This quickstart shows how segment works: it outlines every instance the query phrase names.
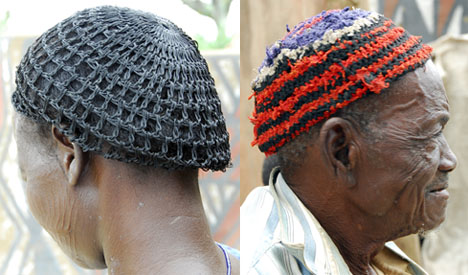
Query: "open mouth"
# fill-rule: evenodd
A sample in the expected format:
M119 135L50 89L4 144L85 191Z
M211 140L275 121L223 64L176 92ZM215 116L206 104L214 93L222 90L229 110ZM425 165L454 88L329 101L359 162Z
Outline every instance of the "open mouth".
M445 183L441 184L435 184L431 186L429 186L427 190L428 194L434 197L435 198L444 199L444 200L448 199L449 195L449 193L447 189L448 187L448 183Z
M448 185L444 185L443 187L432 189L429 191L431 193L440 192L446 189L447 189Z
M427 192L434 193L443 191L447 189L448 187L448 182L438 182L430 185L426 187Z

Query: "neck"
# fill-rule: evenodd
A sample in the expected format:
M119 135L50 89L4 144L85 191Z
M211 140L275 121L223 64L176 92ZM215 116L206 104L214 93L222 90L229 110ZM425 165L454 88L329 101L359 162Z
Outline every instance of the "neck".
M333 241L349 268L352 274L376 274L371 266L373 257L379 253L383 248L386 241L382 240L379 240L377 236L370 234L366 234L362 227L358 227L363 224L357 219L350 219L350 217L334 217L343 222L338 226L332 222L332 218L319 215L318 219L325 230Z
M174 177L172 172L159 173L156 175L149 172L145 175L128 173L121 169L104 172L109 180L99 185L100 202L99 231L104 257L110 274L153 274L156 269L158 274L225 274L226 270L224 256L212 239L202 204L197 181L196 171L190 171L191 175L181 173Z
M388 238L379 234L386 230L379 230L380 225L376 224L370 224L368 219L358 211L353 212L354 209L342 199L337 199L336 193L332 191L333 187L328 181L325 185L307 183L297 184L298 180L294 180L295 184L291 188L309 210L320 223L339 250L350 270L354 274L376 274L371 266L372 258L382 250ZM303 191L299 186L316 186L319 190L312 190ZM312 199L309 194L315 194Z

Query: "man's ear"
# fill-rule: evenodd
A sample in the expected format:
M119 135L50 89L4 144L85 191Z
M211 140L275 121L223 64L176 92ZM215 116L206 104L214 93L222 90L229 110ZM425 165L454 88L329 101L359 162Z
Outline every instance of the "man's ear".
M83 152L81 148L77 145L73 143L64 135L53 125L52 128L52 137L56 140L58 149L58 154L59 160L64 172L68 179L69 184L73 186L78 184L80 176L83 171L85 163L85 157Z
M353 170L359 157L359 151L355 141L356 137L356 132L350 122L342 118L335 117L327 120L321 127L319 139L322 150L322 153L329 167L333 168L335 176L345 180L353 186L355 182L353 174Z

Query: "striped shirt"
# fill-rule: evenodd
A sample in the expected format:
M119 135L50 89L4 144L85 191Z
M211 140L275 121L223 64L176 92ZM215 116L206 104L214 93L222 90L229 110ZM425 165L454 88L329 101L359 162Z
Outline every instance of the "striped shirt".
M241 274L249 275L258 274L266 274L270 275L279 274L283 275L294 274L351 274L349 268L332 240L312 214L302 203L288 186L279 173L276 182L272 182L272 177L270 177L270 185L266 187L258 187L251 192L241 207L241 249L243 256L241 263ZM409 262L414 274L419 275L428 274L404 254L392 241L385 246ZM274 170L272 174L278 172Z

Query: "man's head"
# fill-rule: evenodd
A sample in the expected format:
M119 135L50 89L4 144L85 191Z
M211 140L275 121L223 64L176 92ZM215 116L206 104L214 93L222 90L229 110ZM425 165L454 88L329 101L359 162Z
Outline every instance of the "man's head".
M456 160L441 132L448 119L448 105L442 82L429 58L431 49L383 16L372 12L345 9L324 12L301 23L270 48L253 85L256 106L252 120L254 124L255 134L254 144L267 154L277 153L284 178L306 205L322 196L324 200L333 201L338 199L348 212L341 215L355 215L357 211L369 221L382 226L390 239L418 231L433 228L440 224L445 217L446 191L436 192L447 188L447 174L455 168Z
M205 60L201 56L194 41L170 21L152 14L114 7L101 7L82 11L63 21L40 36L29 49L18 68L17 77L17 88L12 98L13 105L19 113L38 122L53 125L86 152L91 151L112 159L142 165L172 169L195 168L222 170L226 168L230 160L228 137L219 99Z
M26 182L26 194L33 214L77 263L89 267L103 267L102 249L96 242L97 207L101 207L95 190L101 187L96 184L105 176L103 167L113 167L113 171L129 170L133 176L129 180L137 181L156 170L161 178L172 176L182 178L188 183L193 183L199 168L213 171L226 169L230 162L229 138L217 93L206 62L198 51L196 43L172 22L151 14L118 7L99 7L81 11L58 24L39 37L28 50L18 68L16 81L17 87L12 97L12 102L16 110L15 129L20 167Z

